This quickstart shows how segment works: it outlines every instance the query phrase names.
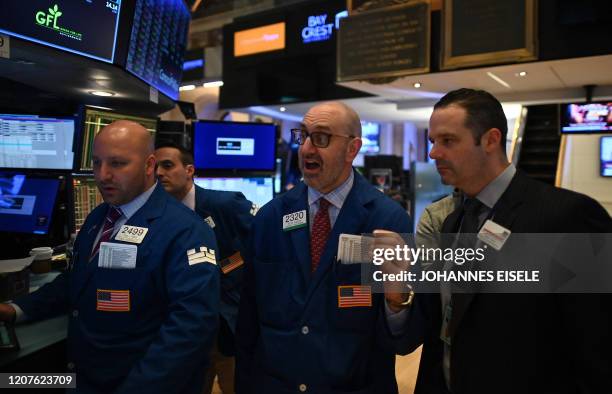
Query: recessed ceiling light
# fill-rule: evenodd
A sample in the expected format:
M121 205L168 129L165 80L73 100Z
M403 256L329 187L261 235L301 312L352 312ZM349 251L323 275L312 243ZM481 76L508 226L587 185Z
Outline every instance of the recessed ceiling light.
M224 85L223 81L214 81L210 82L207 82L203 84L204 89L205 88L220 87Z
M195 89L195 85L191 84L192 85L187 85L179 87L179 91L186 91L193 90Z
M418 88L417 89L421 87L422 85L420 82L416 82L413 84L414 88Z
M286 107L283 106L278 109L282 112L285 112L286 111Z
M114 96L115 94L114 92L104 91L90 91L89 93L93 95L99 96L106 97Z
M526 71L523 71L519 72L515 75L520 77L524 77L528 74L527 73Z
M109 111L113 111L113 109L108 107L98 106L92 105L88 105L88 107L93 108L105 110Z
M501 85L507 88L511 88L511 86L505 81L493 73L491 72L487 72L486 74L491 78Z

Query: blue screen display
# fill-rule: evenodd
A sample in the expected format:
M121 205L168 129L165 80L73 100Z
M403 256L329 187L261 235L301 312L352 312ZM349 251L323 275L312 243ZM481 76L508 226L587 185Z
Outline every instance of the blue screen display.
M605 177L612 177L612 136L610 137L601 137L600 144L600 157L601 171L601 175Z
M14 232L40 234L47 234L51 221L59 185L59 179L39 178L21 174L0 173L0 232Z
M234 170L271 171L275 170L275 143L276 129L273 124L260 123L218 122L198 121L194 127L194 154L195 168L203 170Z
M360 153L370 154L374 153L378 153L380 150L379 142L380 136L380 127L378 123L367 122L361 121L362 129L362 146L360 150Z

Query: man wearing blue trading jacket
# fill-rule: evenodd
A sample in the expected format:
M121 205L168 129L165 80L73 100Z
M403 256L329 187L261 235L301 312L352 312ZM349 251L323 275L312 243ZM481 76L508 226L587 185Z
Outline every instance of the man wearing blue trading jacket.
M219 309L219 275L215 257L216 244L213 231L192 212L166 193L155 180L155 162L151 137L148 131L139 124L128 121L117 121L103 128L93 142L93 169L96 182L105 202L90 212L74 244L73 268L36 292L15 300L13 305L0 305L0 317L6 320L11 318L37 320L68 313L70 317L68 332L68 369L76 374L77 393L199 393L202 386L201 372L213 344Z
M405 312L411 300L406 293L373 294L370 286L362 285L360 264L342 264L336 260L340 233L359 235L379 229L406 232L412 228L409 217L400 205L386 197L352 169L352 162L361 147L361 127L358 115L349 107L339 102L328 102L312 107L304 117L302 127L292 130L294 142L299 144L299 165L305 179L288 192L261 208L253 222L245 259L245 278L238 319L236 384L238 393L285 393L302 392L325 393L397 393L394 350L386 345L386 341L402 329L404 320L418 314Z
M207 371L203 393L210 394L215 376L218 376L219 385L224 394L234 393L234 364L235 348L234 337L243 271L243 262L242 255L252 220L257 211L257 207L238 192L230 192L204 189L194 184L194 158L185 148L171 142L159 141L156 147L157 175L165 190L200 216L214 231L219 249L218 258L221 271L221 303L218 339L211 355L211 363Z

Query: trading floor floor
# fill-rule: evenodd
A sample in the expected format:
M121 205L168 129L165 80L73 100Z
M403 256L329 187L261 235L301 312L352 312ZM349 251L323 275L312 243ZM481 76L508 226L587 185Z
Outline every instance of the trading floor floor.
M421 346L414 352L406 356L398 356L396 362L396 373L400 394L413 394L416 380L421 352ZM223 394L215 381L212 394Z

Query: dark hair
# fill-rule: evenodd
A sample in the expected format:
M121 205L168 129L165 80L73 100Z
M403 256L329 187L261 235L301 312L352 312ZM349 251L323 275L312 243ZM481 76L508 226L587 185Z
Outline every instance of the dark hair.
M161 141L156 141L155 145L155 149L168 148L173 148L179 150L180 154L180 159L183 165L185 166L194 164L194 159L192 153L186 148L182 145L176 143L170 140L159 140Z
M502 136L500 143L503 152L506 152L507 124L507 119L503 111L501 103L491 94L483 90L478 90L463 88L448 93L439 100L434 106L434 110L444 108L454 104L466 110L466 114L465 126L472 132L476 145L480 145L480 139L485 132L492 128L500 129Z

